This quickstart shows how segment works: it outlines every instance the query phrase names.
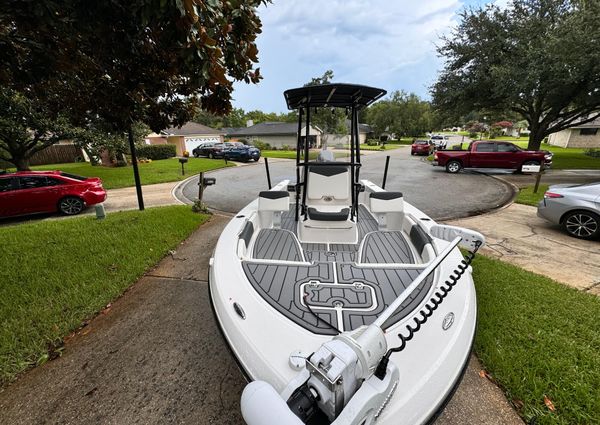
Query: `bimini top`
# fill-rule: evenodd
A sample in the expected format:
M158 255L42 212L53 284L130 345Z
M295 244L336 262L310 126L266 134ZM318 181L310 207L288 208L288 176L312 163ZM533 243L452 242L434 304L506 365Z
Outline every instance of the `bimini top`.
M386 94L386 90L361 85L349 84L326 84L322 85L308 86L286 90L284 94L287 103L288 109L298 109L304 107L348 107L355 106L360 109L369 105Z

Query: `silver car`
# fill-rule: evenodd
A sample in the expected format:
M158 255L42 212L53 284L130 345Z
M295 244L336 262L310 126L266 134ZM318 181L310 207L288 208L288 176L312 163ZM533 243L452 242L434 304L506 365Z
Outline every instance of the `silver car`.
M592 239L600 237L600 182L595 183L578 185L558 185L550 186L548 190L544 195L544 199L538 204L538 216L556 224L560 224L571 236L584 239Z

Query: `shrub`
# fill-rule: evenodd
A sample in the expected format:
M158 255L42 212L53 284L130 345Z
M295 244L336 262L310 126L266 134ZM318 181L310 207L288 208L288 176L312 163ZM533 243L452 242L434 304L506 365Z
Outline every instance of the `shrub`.
M124 167L128 165L127 161L123 160L118 160L114 163L115 167Z
M265 142L259 141L261 140L257 140L253 142L253 145L257 148L261 150L274 150L270 144Z
M163 145L146 145L142 146L137 149L138 156L153 160L168 159L176 156L176 145L172 144L167 144Z
M600 149L589 148L584 150L584 154L591 157L596 158L600 158Z
M379 141L376 139L367 139L366 141L366 145L369 146L375 146L379 144Z
M473 139L477 139L478 137L478 133L476 132L470 132L468 136L469 136L469 138Z
M286 151L292 150L290 146L288 145L282 145L281 150Z

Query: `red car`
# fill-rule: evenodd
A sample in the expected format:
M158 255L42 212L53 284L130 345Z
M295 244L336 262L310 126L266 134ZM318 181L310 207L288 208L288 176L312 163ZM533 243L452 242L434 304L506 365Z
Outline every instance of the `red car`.
M434 147L430 141L426 140L415 140L411 146L411 155L429 155L434 151Z
M107 195L99 178L88 178L58 171L30 172L21 172L0 174L0 217L4 217L40 213L50 213L58 211L66 215L77 215L88 206L103 202Z

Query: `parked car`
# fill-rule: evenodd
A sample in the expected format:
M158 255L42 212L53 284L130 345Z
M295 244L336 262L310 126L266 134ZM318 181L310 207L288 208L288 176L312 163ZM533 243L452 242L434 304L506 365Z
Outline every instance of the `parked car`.
M225 158L229 160L238 160L244 162L250 161L251 160L258 161L261 155L261 153L259 149L253 146L245 145L241 143L238 143L231 147L226 147L223 152Z
M568 234L575 237L583 239L594 239L600 237L600 182L580 185L558 185L550 186L544 195L544 199L538 205L537 215L553 223L561 225Z
M433 166L445 166L448 173L457 173L463 168L502 168L513 169L521 171L523 165L543 165L547 168L552 165L552 153L548 151L532 151L524 150L514 144L506 142L480 141L470 142L467 150L451 150L437 151L434 155Z
M0 217L16 216L30 214L60 212L66 215L77 215L88 206L101 203L105 200L107 195L99 178L89 178L59 171L23 172L0 174Z
M411 148L411 155L429 155L434 151L434 147L430 141L426 140L416 140L412 143Z
M221 143L215 142L206 142L201 144L197 147L192 150L192 152L193 156L197 158L201 156L212 158L216 149L214 148L218 145L222 145Z
M429 138L431 143L435 148L436 149L446 149L447 145L447 140L441 135L433 135Z

